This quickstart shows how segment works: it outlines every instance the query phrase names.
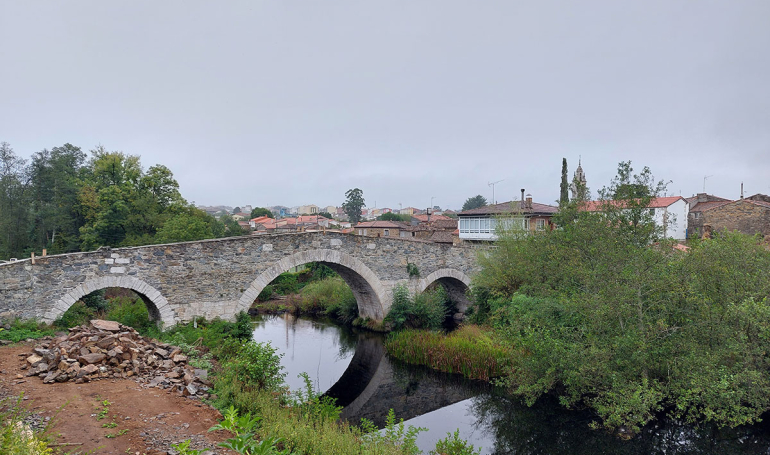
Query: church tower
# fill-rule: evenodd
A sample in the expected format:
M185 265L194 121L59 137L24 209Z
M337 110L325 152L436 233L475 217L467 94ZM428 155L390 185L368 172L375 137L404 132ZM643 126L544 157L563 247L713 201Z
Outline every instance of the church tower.
M571 182L570 189L573 200L577 199L579 191L577 184L579 184L583 191L585 190L587 182L582 166L582 156L579 160L579 164L574 174L572 184Z

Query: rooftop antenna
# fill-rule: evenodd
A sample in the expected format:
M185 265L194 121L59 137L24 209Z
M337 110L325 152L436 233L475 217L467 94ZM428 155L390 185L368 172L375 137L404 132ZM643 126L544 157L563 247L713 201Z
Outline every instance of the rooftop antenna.
M492 204L496 204L495 197L495 185L505 180L506 179L502 179L494 182L488 182L488 186L491 186L492 188L493 193L492 196Z
M703 179L703 193L707 192L706 191L705 189L706 187L706 179L713 176L714 175L705 175Z

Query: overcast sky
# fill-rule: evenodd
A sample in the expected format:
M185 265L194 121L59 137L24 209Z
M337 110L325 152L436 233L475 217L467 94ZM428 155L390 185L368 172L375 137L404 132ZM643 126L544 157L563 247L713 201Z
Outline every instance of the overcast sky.
M550 203L558 199L562 156L568 159L570 178L581 154L589 188L595 191L610 181L620 160L631 160L637 169L648 165L658 179L673 180L668 193L688 196L705 189L710 193L737 199L742 181L747 195L770 192L770 0L516 1L389 0L355 1L33 1L0 0L0 135L21 157L68 142L91 151L96 145L141 156L144 167L162 163L174 171L184 197L200 205L340 205L348 188L361 187L369 207L428 206L459 208L466 198L480 193L491 200L490 181L501 180L494 193L499 202L518 198L523 187L539 202Z

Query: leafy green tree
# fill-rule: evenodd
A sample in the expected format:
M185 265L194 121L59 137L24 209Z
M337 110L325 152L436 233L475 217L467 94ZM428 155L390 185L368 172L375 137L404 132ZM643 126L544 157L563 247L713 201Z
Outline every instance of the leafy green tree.
M333 219L333 217L329 212L321 211L323 212L319 212L318 215L324 217L328 219Z
M473 197L468 198L463 205L461 210L464 211L486 206L487 202L486 198L481 195L478 195Z
M274 218L274 216L270 210L266 208L260 207L256 207L251 211L250 218L253 219L262 216L266 216L270 218Z
M342 206L344 211L348 216L350 222L355 225L355 224L359 223L362 217L361 211L365 206L365 202L362 191L358 188L348 190L345 194L346 200Z
M241 212L241 208L239 207L235 207L232 211L231 213L234 214L240 213Z
M28 210L29 202L29 175L25 160L18 157L7 142L1 142L0 147L0 257L20 257L27 246L30 214Z
M639 198L649 198L662 187L647 170L633 177L628 164L620 163L618 176L602 193L619 199L606 199L606 212L575 211L573 221L537 236L501 235L495 249L478 257L483 271L474 278L475 317L491 325L509 344L528 354L514 359L508 377L502 381L531 404L542 394L556 392L565 406L593 408L600 420L599 426L637 431L662 411L687 421L704 420L732 426L753 422L770 407L770 382L765 373L770 366L764 340L770 329L770 279L764 271L770 269L770 252L754 237L721 232L714 240L693 243L689 253L681 253L668 241L649 244L655 230L651 217L640 217L634 227L632 209ZM566 209L581 203L570 201Z
M232 216L228 215L223 215L219 220L224 226L224 235L228 237L244 235L247 234L241 227L238 221L234 220Z
M212 231L211 221L207 219L208 214L191 213L179 213L168 220L157 233L156 237L156 241L160 243L169 243L198 240L217 237Z
M393 221L408 222L411 220L411 216L407 215L402 215L391 212L387 212L377 217L377 220L388 221Z
M567 162L566 158L563 158L562 165L561 176L560 193L560 197L559 202L561 206L569 202L569 196L568 173Z

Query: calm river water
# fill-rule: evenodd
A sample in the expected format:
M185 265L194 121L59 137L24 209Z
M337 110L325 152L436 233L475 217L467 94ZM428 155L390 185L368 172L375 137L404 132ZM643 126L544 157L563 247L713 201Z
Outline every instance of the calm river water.
M438 439L455 430L486 454L770 454L770 424L762 424L734 429L721 429L711 426L696 427L665 419L647 428L633 440L624 441L603 432L588 429L591 414L564 410L555 400L543 399L530 408L496 388L453 375L438 373L427 368L410 366L389 358L385 353L381 335L364 332L359 333L329 322L283 315L257 319L253 337L257 342L269 341L281 354L287 384L295 391L305 384L298 376L302 372L308 373L316 389L336 398L339 404L345 406L341 417L357 423L363 416L381 426L389 409L394 409L397 417L406 419L406 424L429 428L418 437L418 445L427 455Z

